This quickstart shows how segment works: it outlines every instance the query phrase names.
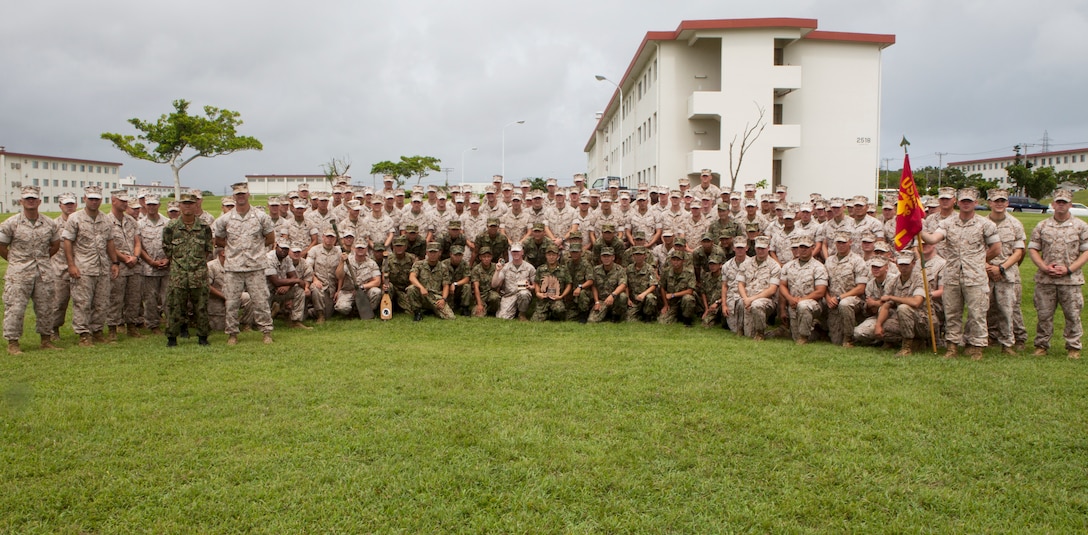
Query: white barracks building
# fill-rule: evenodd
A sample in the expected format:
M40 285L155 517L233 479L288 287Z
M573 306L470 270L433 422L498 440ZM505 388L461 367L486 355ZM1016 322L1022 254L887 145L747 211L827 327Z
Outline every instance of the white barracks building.
M882 49L895 43L895 35L819 31L815 19L768 18L683 21L675 31L648 32L621 79L611 79L622 87L622 104L616 90L585 147L589 177L622 176L627 186L645 183L675 187L682 176L692 178L695 185L699 171L707 167L720 174L719 186L730 186L730 141L735 137L733 168L740 156L740 142L745 130L757 124L762 109L765 129L744 155L735 187L766 180L769 191L780 184L788 186L790 200L807 199L809 192L822 192L825 197L864 194L874 197L879 162Z

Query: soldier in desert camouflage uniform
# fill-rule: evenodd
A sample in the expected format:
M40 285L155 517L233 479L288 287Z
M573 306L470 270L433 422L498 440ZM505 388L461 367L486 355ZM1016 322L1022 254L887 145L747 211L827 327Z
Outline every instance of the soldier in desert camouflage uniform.
M1053 319L1056 308L1060 303L1065 322L1064 339L1068 358L1080 359L1082 331L1081 312L1083 305L1084 265L1088 260L1088 223L1070 214L1072 194L1069 190L1059 189L1054 193L1054 215L1036 225L1032 233L1029 248L1031 258L1038 268L1035 278L1034 304L1038 314L1034 356L1044 356L1048 351L1053 328Z
M101 213L99 209L102 203L102 191L100 186L87 186L84 190L84 209L74 213L69 217L62 234L63 244L72 285L73 317L73 328L80 338L79 346L88 347L107 342L102 332L109 309L111 280L119 274L119 264L113 238L112 226L106 214Z
M42 349L60 349L49 339L53 331L54 293L54 271L49 258L58 252L60 245L60 231L55 221L38 213L42 194L37 186L28 186L21 189L21 212L0 223L0 254L8 263L4 278L3 302L4 306L3 335L8 342L8 355L18 355L22 353L19 342L23 330L26 307L33 298L36 318L36 329L40 336Z

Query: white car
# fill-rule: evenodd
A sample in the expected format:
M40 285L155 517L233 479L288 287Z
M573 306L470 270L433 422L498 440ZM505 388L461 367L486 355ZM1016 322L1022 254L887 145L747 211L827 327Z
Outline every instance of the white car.
M1080 203L1072 203L1070 210L1070 214L1074 216L1080 217L1084 217L1088 218L1088 206ZM1050 205L1051 213L1053 213L1053 205Z

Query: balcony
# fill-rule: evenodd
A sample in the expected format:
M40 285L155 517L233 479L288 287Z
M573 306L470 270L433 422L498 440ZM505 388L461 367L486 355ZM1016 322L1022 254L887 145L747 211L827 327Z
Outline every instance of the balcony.
M724 108L722 101L723 97L723 93L716 91L695 91L688 97L688 119L711 119L720 120L720 110Z
M771 68L771 78L772 86L776 93L789 91L801 88L802 76L801 66L787 65L780 65Z
M722 161L723 151L719 150L697 150L687 153L687 169L693 171L707 168L716 169Z
M801 141L801 126L796 124L785 124L781 125L768 125L766 136L772 147L776 149L784 149L800 147Z

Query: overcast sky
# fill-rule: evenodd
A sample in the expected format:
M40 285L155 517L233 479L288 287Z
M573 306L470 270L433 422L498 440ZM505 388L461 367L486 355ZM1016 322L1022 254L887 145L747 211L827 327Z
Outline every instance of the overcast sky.
M909 137L913 167L937 164L936 152L947 152L943 162L1008 154L1015 143L1034 143L1037 152L1047 131L1052 150L1088 145L1088 110L1083 95L1088 83L1088 0L1057 0L1029 3L1000 0L940 1L810 0L747 2L722 1L558 0L541 3L474 1L349 1L278 2L190 0L182 3L106 0L91 2L11 2L4 9L4 29L0 34L4 74L0 89L0 143L9 151L123 162L122 175L135 175L140 183L172 180L167 167L131 159L98 137L104 131L134 134L127 118L156 119L178 98L238 111L245 122L239 133L260 138L265 150L199 160L182 170L183 183L222 192L223 186L255 173L315 174L332 156L351 160L354 180L364 179L373 162L417 154L436 156L451 169L450 182L460 181L464 149L467 181L481 181L500 171L503 125L521 119L526 123L506 129L506 177L553 176L568 184L572 174L587 168L583 148L614 87L594 79L595 73L619 79L647 31L673 31L682 20L763 17L816 18L821 30L896 34L896 44L884 50L881 155L901 165L900 135ZM427 179L441 184L444 174Z

